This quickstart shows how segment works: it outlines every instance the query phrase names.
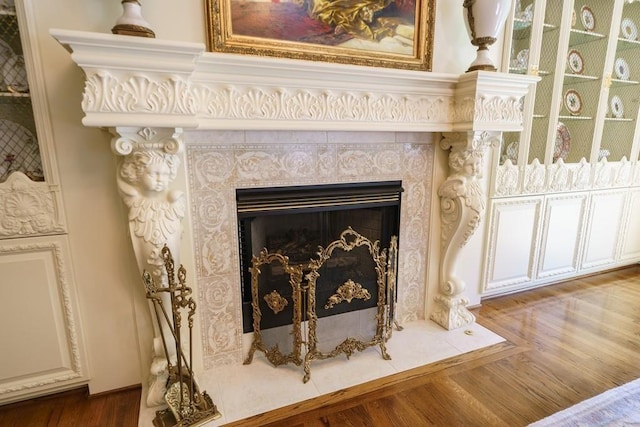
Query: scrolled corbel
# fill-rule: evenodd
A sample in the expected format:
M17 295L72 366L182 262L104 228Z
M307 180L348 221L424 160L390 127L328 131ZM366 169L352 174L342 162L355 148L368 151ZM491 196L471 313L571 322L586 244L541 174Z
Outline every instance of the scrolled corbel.
M488 147L498 141L498 134L486 132L462 132L445 134L440 144L441 148L448 151L449 175L437 190L440 199L441 235L441 248L442 252L439 281L439 295L435 296L436 308L430 318L448 330L453 329L475 322L475 318L466 307L470 301L463 295L466 285L457 273L457 264L461 250L465 246L480 224L484 213L486 197L480 182L484 161Z
M140 274L148 271L161 286L166 286L167 280L161 249L166 245L178 263L183 220L186 210L186 203L183 190L173 186L181 160L180 155L182 151L181 131L174 129L130 128L115 128L111 145L113 152L122 157L117 173L118 188L123 201L128 209L129 231ZM147 406L157 406L164 403L165 386L167 375L167 360L161 345L161 327L168 328L154 323L153 359L150 370L150 383L147 399ZM170 331L166 329L165 336L171 336Z

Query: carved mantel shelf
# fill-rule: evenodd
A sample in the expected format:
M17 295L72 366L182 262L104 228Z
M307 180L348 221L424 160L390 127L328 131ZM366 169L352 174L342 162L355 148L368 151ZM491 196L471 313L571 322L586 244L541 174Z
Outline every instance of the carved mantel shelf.
M188 191L173 184L183 152L182 130L284 130L426 132L442 132L440 147L449 155L449 175L437 188L441 209L440 216L442 228L439 290L434 299L436 307L430 318L449 330L474 322L464 295L465 284L457 274L460 251L475 231L483 216L486 200L481 179L482 162L489 146L499 144L500 132L522 130L522 99L539 77L478 71L457 75L207 52L202 44L54 29L50 33L71 52L72 59L84 70L86 77L82 106L85 126L112 128L112 150L123 158L118 171L119 191L129 210L130 233L139 268L161 276L158 254L166 242L179 265L179 245L183 218L188 214ZM162 350L158 345L151 370L154 379L146 402L152 406L162 401L164 380ZM158 330L154 342L159 343Z
M420 131L444 132L470 130L512 131L520 129L522 121L521 100L537 77L501 74L481 71L459 75L334 64L329 63L206 52L203 44L54 29L50 33L72 53L72 59L86 72L86 84L82 106L86 115L82 122L87 126L106 127L132 126L194 129L283 130Z

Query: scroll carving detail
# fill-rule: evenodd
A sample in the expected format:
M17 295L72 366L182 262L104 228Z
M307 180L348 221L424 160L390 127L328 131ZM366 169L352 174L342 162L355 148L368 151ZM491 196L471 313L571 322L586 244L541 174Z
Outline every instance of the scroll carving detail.
M179 263L179 245L182 228L181 222L185 214L186 209L183 191L170 188L178 172L182 144L179 135L172 130L156 130L148 128L117 128L117 136L112 141L112 148L115 153L124 156L118 170L117 181L120 194L129 211L128 215L130 234L140 273L149 272L159 284L166 285L167 281L161 249L166 245L171 251L177 263ZM163 403L167 373L167 362L161 343L160 325L154 324L154 360L151 367L151 378L147 401L148 406L156 406ZM163 326L166 336L171 336L168 324Z
M440 273L440 294L435 299L438 307L430 317L448 330L474 322L475 318L466 308L468 301L462 294L466 286L463 280L456 275L456 266L461 248L465 245L476 230L484 213L486 197L478 179L482 177L482 169L485 154L489 145L499 143L497 136L486 132L478 133L448 133L440 143L442 149L449 150L449 161L450 175L440 186L438 190L441 205L442 243L442 257Z

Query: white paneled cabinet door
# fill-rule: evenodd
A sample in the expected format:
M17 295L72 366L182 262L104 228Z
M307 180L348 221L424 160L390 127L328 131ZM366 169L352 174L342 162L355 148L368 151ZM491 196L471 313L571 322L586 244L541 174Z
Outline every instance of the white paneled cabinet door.
M638 220L640 212L640 188L634 188L629 191L628 198L628 210L626 214L624 229L622 233L622 237L623 239L620 259L623 261L635 260L640 259L640 221Z
M578 270L581 239L583 233L584 215L588 194L584 193L549 196L546 200L542 226L542 234L540 260L537 275L538 279L558 278L571 274L575 274Z
M67 388L86 382L87 377L79 311L72 271L66 260L70 258L65 235L4 240L0 241L0 289L2 296L0 303L0 318L3 326L0 330L0 341L3 347L0 368L0 404Z
M36 40L29 40L34 20L33 9L35 2L24 0L0 2L0 53L4 66L0 75L0 206L0 322L0 340L2 347L0 359L0 404L7 403L75 387L89 382L77 295L68 243L67 229L53 147L53 134L50 124L44 87L43 70Z
M485 296L494 293L501 293L511 288L521 287L533 279L538 235L539 219L543 197L534 197L505 200L492 200L490 209L491 222L489 226L489 231L485 272Z
M582 270L596 269L615 264L619 240L620 232L627 190L612 190L593 193L590 202L588 224Z

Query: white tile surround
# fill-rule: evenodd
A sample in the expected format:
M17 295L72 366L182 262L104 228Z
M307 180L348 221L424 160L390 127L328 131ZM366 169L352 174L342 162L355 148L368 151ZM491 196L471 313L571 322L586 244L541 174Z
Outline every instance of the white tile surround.
M424 284L427 272L432 179L434 146L432 133L354 132L201 131L185 133L187 167L188 171L196 265L195 274L199 296L198 315L201 323L204 365L207 370L220 365L239 364L242 360L242 324L235 193L236 188L400 180L404 190L401 204L397 290L398 294L397 317L402 323L425 318L424 308L428 287Z
M258 351L251 365L222 366L208 370L198 377L198 383L201 389L207 391L223 416L204 425L218 426L356 385L456 356L504 341L502 337L475 323L465 328L448 331L430 321L415 321L403 325L404 331L394 331L392 337L387 343L387 350L392 359L387 361L381 358L379 347L371 347L361 353L356 353L348 360L343 356L323 361L313 362L311 366L311 379L305 385L302 381L303 373L302 368L294 365L272 366ZM147 408L143 400L140 407L139 426L151 426L155 413L155 408Z

